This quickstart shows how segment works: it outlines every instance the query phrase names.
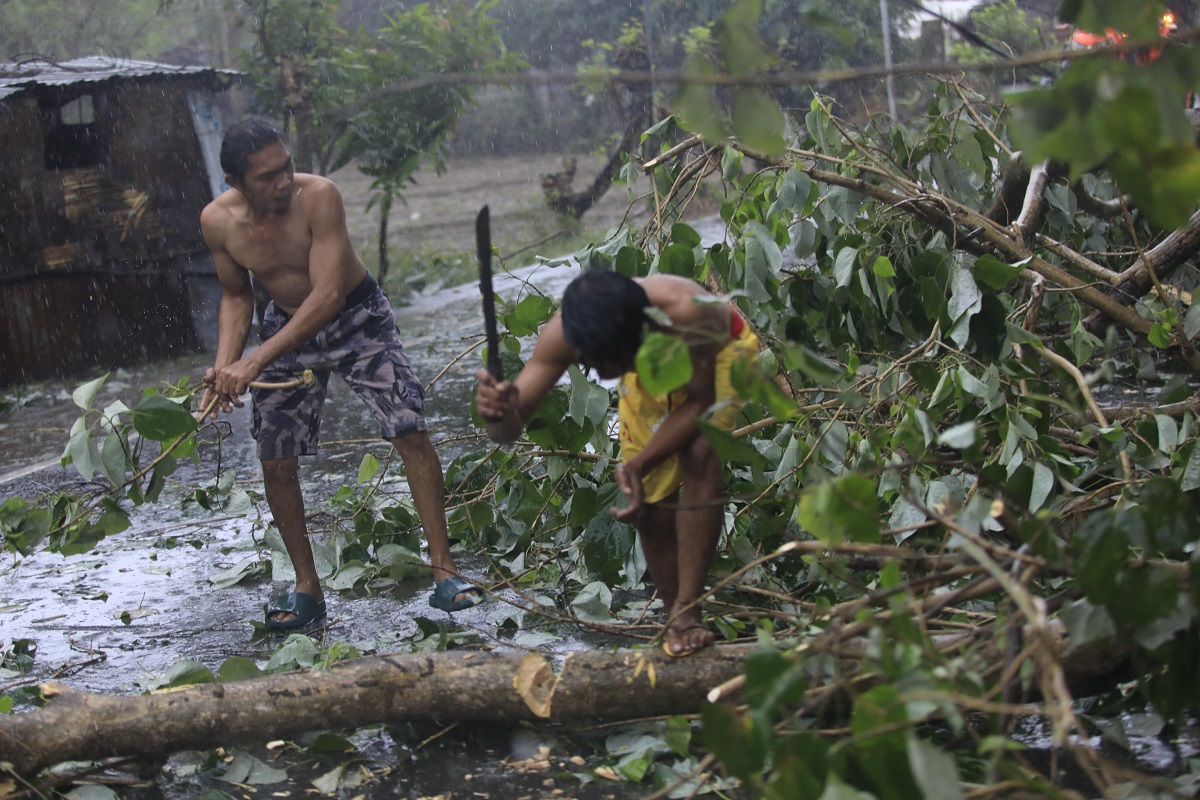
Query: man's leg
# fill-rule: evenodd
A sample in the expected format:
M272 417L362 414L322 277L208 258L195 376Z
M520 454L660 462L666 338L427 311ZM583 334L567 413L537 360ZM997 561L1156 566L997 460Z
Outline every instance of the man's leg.
M663 603L665 612L669 615L674 605L678 590L676 515L675 506L680 498L677 491L663 501L645 506L636 524L643 554L659 597Z
M702 596L720 535L723 518L723 482L720 463L708 441L699 435L680 454L683 482L680 504L676 513L676 530L684 532L676 538L675 564L678 577L678 589L673 606L668 609L666 644L672 655L683 655L708 646L715 640L715 634L703 626L699 600Z
M319 602L323 601L323 593L317 573L306 526L304 504L298 476L298 457L280 459L262 459L265 495L276 525L279 530L296 575L295 591L309 595ZM295 618L295 614L279 612L270 616L273 621L285 622Z
M422 525L428 545L432 570L435 583L449 576L458 574L450 549L445 513L445 496L444 479L440 459L426 431L420 431L393 438L391 441L403 461L415 508ZM464 599L464 592L453 597L456 602Z

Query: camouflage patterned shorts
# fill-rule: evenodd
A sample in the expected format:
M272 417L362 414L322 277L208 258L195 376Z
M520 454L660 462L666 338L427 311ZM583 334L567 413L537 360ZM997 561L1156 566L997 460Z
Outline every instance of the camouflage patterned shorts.
M393 311L388 299L370 275L347 298L346 307L310 340L271 364L257 379L266 382L285 382L294 379L310 368L316 378L311 385L285 389L252 389L253 409L252 431L260 459L276 459L317 454L321 413L330 374L336 371L366 404L380 424L381 436L386 439L428 429L423 415L424 389L408 363L396 326ZM291 317L271 303L265 310L259 336L265 342L288 322Z

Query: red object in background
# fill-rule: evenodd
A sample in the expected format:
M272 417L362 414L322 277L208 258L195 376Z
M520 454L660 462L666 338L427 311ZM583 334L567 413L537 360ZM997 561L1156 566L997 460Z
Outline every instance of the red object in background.
M1075 46L1086 48L1091 48L1101 45L1119 45L1128 38L1127 35L1113 29L1106 29L1103 35L1094 33L1077 28L1072 35L1072 41ZM1122 51L1122 55L1132 55L1135 64L1153 63L1162 53L1162 47L1140 49L1131 53ZM1168 36L1177 29L1174 13L1168 12L1162 15L1159 26L1159 34L1164 37Z

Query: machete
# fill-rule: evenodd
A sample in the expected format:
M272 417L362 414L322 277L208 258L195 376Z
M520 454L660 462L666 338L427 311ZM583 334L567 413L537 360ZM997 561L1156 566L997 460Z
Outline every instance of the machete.
M484 317L487 352L487 371L498 380L503 380L503 371L501 363L495 313L495 307L492 280L489 208L485 205L479 212L476 222L476 241L479 264L480 286Z

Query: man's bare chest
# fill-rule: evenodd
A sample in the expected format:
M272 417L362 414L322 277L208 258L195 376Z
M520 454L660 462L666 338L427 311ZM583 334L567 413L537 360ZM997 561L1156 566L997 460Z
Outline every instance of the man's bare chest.
M252 272L265 273L292 270L307 270L312 239L307 230L295 226L279 224L239 225L226 242L227 251L238 264Z

